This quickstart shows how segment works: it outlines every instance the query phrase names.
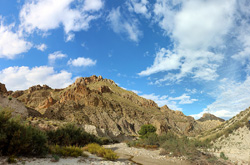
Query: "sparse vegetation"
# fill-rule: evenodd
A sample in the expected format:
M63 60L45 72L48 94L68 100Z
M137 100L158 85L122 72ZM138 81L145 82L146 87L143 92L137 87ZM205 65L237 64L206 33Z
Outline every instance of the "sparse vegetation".
M101 144L102 143L100 139L95 136L90 134L86 132L81 128L80 128L73 124L66 124L66 125L60 128L55 131L48 131L47 136L48 134L49 139L49 143L52 145L69 146L83 146L90 143L97 143Z
M75 157L82 156L87 157L87 155L83 153L83 152L82 148L75 146L65 146L67 147L57 145L53 145L49 147L49 151L52 155L56 155L68 157Z
M10 109L5 108L1 108L0 113L0 149L1 147L0 154L3 155L13 155L20 156L18 155L29 156L39 156L44 155L46 154L48 150L47 145L47 137L46 133L39 130L33 127L25 125L19 117L12 118Z
M113 161L119 158L115 152L110 149L106 149L102 147L98 144L94 143L90 144L88 144L85 148L85 150L93 154L96 154L98 156L105 158L105 159Z

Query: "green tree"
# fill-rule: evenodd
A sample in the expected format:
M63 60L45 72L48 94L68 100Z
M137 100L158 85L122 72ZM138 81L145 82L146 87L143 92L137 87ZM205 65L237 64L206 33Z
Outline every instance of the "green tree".
M147 138L150 134L154 133L155 135L156 129L153 125L149 124L147 125L143 125L139 131L140 132L138 132L141 138Z

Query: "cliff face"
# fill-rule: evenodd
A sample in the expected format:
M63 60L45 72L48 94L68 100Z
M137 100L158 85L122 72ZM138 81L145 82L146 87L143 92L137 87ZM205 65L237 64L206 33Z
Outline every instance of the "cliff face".
M85 78L79 78L71 85L64 89L52 89L46 85L42 86L39 85L31 87L27 90L21 91L17 91L10 94L22 102L28 107L41 113L43 117L70 122L75 122L89 128L91 127L93 131L100 135L110 136L111 138L115 138L119 137L118 140L123 136L137 135L138 131L143 124L153 124L157 129L157 133L160 134L172 130L178 134L193 135L201 131L195 120L191 117L185 116L182 112L170 110L166 105L160 109L154 101L143 98L130 91L127 91L117 86L112 80L104 79L101 77L92 76Z

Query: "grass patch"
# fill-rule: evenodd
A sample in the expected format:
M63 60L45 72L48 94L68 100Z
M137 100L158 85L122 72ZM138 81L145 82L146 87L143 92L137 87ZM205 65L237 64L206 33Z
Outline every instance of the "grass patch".
M83 153L83 149L79 147L75 146L65 146L53 145L49 147L49 152L53 155L57 155L67 157L75 157L82 156L87 157L87 155Z
M85 150L100 157L102 157L106 159L106 160L110 160L113 161L118 159L119 158L117 154L113 151L110 149L106 149L98 144L94 143L90 144L88 144L85 148Z

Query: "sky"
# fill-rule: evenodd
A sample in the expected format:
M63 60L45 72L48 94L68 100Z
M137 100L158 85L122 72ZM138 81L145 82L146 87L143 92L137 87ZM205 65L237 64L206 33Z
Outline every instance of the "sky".
M250 106L250 4L250 0L112 0L0 0L0 82L6 84L7 90L23 90L38 84L46 84L54 88L63 88L73 83L77 77L88 77L92 75L101 75L105 78L114 80L120 87L132 91L145 98L154 100L160 107L165 105L174 110L180 110L186 115L190 115L196 118L201 117L203 113L208 112L227 120Z

